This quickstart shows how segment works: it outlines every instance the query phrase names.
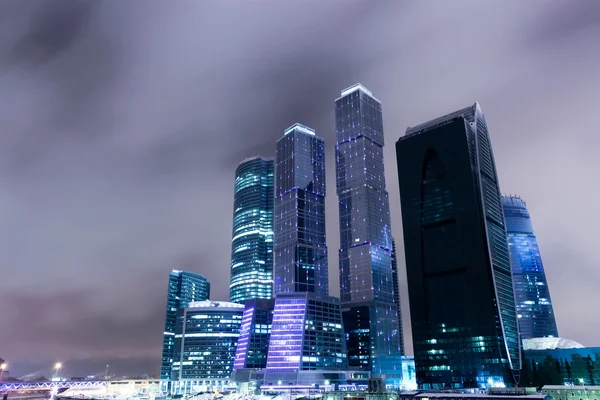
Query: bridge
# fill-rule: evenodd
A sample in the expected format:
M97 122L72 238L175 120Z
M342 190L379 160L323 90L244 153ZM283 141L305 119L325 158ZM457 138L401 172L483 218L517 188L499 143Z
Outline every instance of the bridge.
M99 388L107 386L108 382L106 381L44 381L40 382L0 382L0 393L9 392L32 391L57 391L60 389L79 388L83 389L94 388Z

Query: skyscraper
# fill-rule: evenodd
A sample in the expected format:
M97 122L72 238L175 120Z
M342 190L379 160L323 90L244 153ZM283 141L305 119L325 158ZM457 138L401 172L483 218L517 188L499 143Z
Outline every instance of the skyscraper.
M505 196L502 200L508 238L510 261L512 270L518 321L520 334L522 339L541 337L558 337L558 332L548 286L540 253L528 210L525 201L517 196Z
M392 241L389 202L385 181L383 151L384 141L381 103L362 84L357 84L343 91L335 103L336 133L336 161L337 191L339 200L340 244L339 256L340 266L340 292L348 341L350 366L359 367L369 370L376 374L390 375L397 368L397 374L401 377L401 334L398 318L398 305L394 296L398 289L394 284L392 265Z
M230 289L230 301L243 304L246 300L257 298L268 299L272 297L273 291L272 277L273 269L273 198L274 160L258 157L243 160L236 170L235 177L233 224Z
M173 360L174 338L177 322L177 312L185 307L192 302L208 300L210 293L210 284L205 277L199 274L185 271L173 270L169 276L167 302L164 335L161 368L161 372L160 376L161 380L170 380Z
M266 386L293 387L342 382L344 374L339 370L348 367L342 317L339 299L328 296L328 270L325 231L325 152L323 139L316 136L315 131L303 125L296 124L285 131L284 135L277 143L276 166L275 222L274 265L276 298L264 381Z
M521 365L519 337L506 233L496 169L485 117L477 104L409 129L396 145L405 248L417 382L422 389L445 388L511 386L518 382Z
M277 141L276 157L275 226L275 241L274 245L275 259L275 293L298 292L311 292L328 295L328 270L325 228L325 157L324 140L316 135L314 130L300 124L295 124L285 131L284 136Z

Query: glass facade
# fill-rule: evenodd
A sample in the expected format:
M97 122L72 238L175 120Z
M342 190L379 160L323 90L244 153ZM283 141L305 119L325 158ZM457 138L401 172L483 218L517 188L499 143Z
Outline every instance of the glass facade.
M405 356L405 352L403 330L403 324L401 310L400 290L398 270L397 256L396 245L395 239L392 239L392 258L391 263L392 267L394 295L394 302L397 306L398 314L398 328L400 343L400 351L402 356ZM403 374L404 377L404 371Z
M512 270L518 321L521 338L526 339L538 337L558 337L557 327L548 286L540 253L528 210L525 202L519 196L505 196L502 200L507 232L510 260Z
M312 380L318 378L318 374L305 373L301 371L331 371L342 370L347 367L347 357L340 303L338 298L310 293L283 293L277 295L274 309L272 330L267 362L267 371L265 377L265 385L275 385L280 381L286 385L307 385L320 382Z
M276 158L276 185L274 211L275 215L275 240L274 245L275 261L274 265L276 293L311 292L328 295L328 271L325 222L325 152L323 139L315 135L315 131L298 123L286 130L284 136L277 141Z
M398 140L396 146L406 259L417 382L421 389L504 386L513 386L518 383L521 365L520 346L512 278L500 191L486 122L479 105L475 105L407 130L406 135Z
M349 361L351 366L369 370L376 374L392 374L396 364L401 375L402 334L397 301L398 289L392 268L392 238L391 234L389 200L385 182L383 150L384 141L381 103L364 86L357 84L343 91L340 98L335 101L336 143L336 184L339 201L340 243L339 257L340 267L340 295L347 321L360 314L362 322L369 325L368 332L351 330L347 337L349 350L353 355ZM361 349L352 349L351 346L366 346ZM369 311L365 312L364 307L368 307Z
M559 338L536 338L523 340L524 358L522 384L530 386L540 387L546 385L565 385L569 386L596 385L600 384L600 347L585 347L571 340Z
M231 265L230 292L230 301L243 304L247 300L255 298L270 299L273 293L273 240L274 160L256 157L243 161L236 170L235 177Z
M252 369L262 369L266 368L267 355L271 332L273 318L273 314L275 299L254 299L246 302L241 325L241 330L234 363L234 369L238 370L247 368Z
M173 360L173 354L175 342L174 338L177 320L177 312L185 307L192 302L209 300L210 291L210 284L205 277L199 274L185 271L173 270L169 276L166 315L163 344L160 379L168 381L171 377L171 371Z
M172 380L196 381L198 385L204 385L210 388L222 387L228 384L233 370L233 366L244 309L244 305L227 302L202 301L189 304L187 308L179 311L177 317L178 321L175 332L174 360L172 368Z

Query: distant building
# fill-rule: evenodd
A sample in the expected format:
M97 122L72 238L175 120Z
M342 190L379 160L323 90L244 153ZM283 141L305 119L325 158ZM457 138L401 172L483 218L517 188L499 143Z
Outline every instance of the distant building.
M339 299L333 297L304 292L306 293L280 293L276 298L267 363L267 368L264 380L265 386L293 387L341 383L345 378L344 371L348 366Z
M255 383L257 387L260 381L257 371L261 371L265 369L267 364L267 356L271 333L272 328L275 299L254 299L246 302L240 329L240 336L238 342L234 364L234 372L231 379L238 383Z
M176 326L176 316L178 311L186 307L189 303L199 301L204 301L209 299L210 291L210 284L205 277L199 274L186 271L173 270L169 276L166 313L164 334L162 356L160 380L171 380L171 369L173 361L174 338Z
M491 143L485 118L478 104L468 107L409 129L396 145L406 260L417 383L421 389L479 388L516 385L519 381L521 351L501 197Z
M211 390L220 390L229 385L239 336L244 306L236 303L211 301L192 302L184 309L179 311L177 318L179 321L176 328L172 373L172 393L187 393Z
M339 254L340 282L340 294L345 322L349 324L354 320L356 326L350 326L346 333L350 367L370 371L377 376L385 376L388 383L395 377L397 383L401 377L402 333L399 317L399 289L392 264L393 250L388 193L386 189L383 152L384 138L381 102L361 84L356 84L342 91L340 97L335 101L336 145L336 183L339 206L340 247Z
M512 271L519 330L522 339L545 337L558 337L558 332L554 312L540 252L528 209L524 200L517 196L504 196L502 200L507 232L510 259Z
M256 298L269 299L273 296L273 238L274 160L257 157L243 160L237 168L235 174L232 243L230 289L230 301L243 304L247 300Z
M521 384L538 387L546 385L570 385L574 386L591 385L600 385L600 347L585 347L579 343L568 339L551 337L533 338L523 340L524 359L523 372Z

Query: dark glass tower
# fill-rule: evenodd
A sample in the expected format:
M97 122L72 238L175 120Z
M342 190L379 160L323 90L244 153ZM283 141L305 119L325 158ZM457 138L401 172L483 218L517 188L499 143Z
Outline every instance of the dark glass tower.
M384 141L381 103L363 85L357 84L343 91L335 103L336 133L336 161L337 191L339 202L340 240L339 260L340 264L340 292L348 341L350 366L369 370L376 374L393 374L395 368L401 375L401 334L398 318L398 304L394 301L399 287L394 287L392 264L392 243L389 202L385 181L383 151Z
M413 338L417 383L421 389L446 388L512 386L518 382L521 365L520 344L502 203L495 164L485 118L478 104L474 105L407 130L406 135L398 140L396 146Z
M176 317L178 311L187 307L189 303L208 300L210 293L210 284L205 277L199 274L185 271L173 270L169 276L169 280L164 335L160 379L167 380L171 379L171 374L175 341L174 339L177 321Z
M519 329L522 339L526 339L538 337L558 337L557 327L548 286L540 253L528 210L525 202L519 196L504 196L503 201L503 206L508 238L509 252L512 270Z
M273 160L256 157L242 161L236 170L234 202L230 288L230 302L243 303L247 300L255 298L268 299L272 297L273 249L273 198L274 164Z
M275 259L275 293L296 292L309 292L328 295L328 271L325 220L325 157L324 140L316 135L314 130L300 124L296 124L286 130L283 137L277 141L276 158L275 229L275 241L274 245Z

